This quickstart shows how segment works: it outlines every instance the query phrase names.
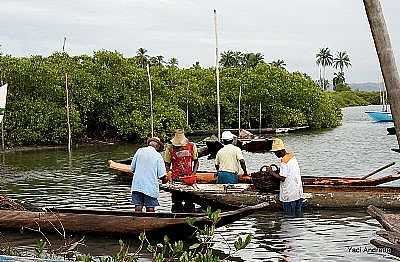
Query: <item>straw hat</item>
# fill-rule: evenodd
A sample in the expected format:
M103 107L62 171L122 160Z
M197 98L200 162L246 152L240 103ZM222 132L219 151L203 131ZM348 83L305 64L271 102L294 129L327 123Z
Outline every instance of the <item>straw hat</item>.
M159 151L163 151L164 149L164 145L160 139L161 138L155 137L151 137L153 138L149 138L147 141L147 145L148 145L152 142L156 142L159 146L159 148L160 146Z
M278 138L276 138L273 140L272 147L271 151L273 152L278 151L285 149L285 146L282 140Z
M184 131L181 129L177 129L175 134L174 138L170 140L173 146L186 146L184 145L188 144L188 140L185 136Z

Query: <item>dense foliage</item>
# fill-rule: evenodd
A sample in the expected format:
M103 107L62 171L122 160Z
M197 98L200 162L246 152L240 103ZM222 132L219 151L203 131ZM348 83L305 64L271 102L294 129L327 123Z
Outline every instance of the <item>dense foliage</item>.
M34 56L26 59L0 55L0 77L9 84L9 91L5 119L6 142L10 146L36 144L54 144L65 143L67 135L65 97L65 73L68 73L68 86L70 91L71 121L74 139L89 137L127 139L142 139L150 134L150 114L149 87L146 69L139 65L137 57L127 58L116 52L98 51L93 55L69 56L64 53L56 53L48 57ZM242 127L258 127L259 111L259 103L262 103L262 120L263 126L279 127L308 125L312 128L334 127L340 124L341 112L330 95L322 91L310 77L298 72L291 73L280 67L263 63L254 67L222 68L221 73L221 108L223 128L238 127L238 100L239 86L243 87L242 106ZM165 67L153 65L151 69L154 103L155 130L157 134L164 137L171 134L178 127L194 130L214 129L217 125L216 106L216 87L215 72L213 68L202 68L198 65L188 69L180 69L173 65ZM186 106L187 102L189 110L189 126L186 126Z
M357 106L370 105L376 105L380 104L380 97L379 92L356 91L345 90L347 91L335 92L331 92L331 94L332 98L336 101L337 105L341 107Z

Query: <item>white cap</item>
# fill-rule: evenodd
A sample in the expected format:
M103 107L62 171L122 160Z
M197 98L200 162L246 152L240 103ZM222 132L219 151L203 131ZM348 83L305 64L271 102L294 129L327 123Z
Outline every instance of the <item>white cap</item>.
M223 139L221 140L232 140L234 139L234 135L229 131L224 131L222 134L221 138Z

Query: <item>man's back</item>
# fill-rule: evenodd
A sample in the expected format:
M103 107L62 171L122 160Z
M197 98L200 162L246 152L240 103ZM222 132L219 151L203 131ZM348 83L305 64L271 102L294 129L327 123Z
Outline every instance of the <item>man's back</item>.
M221 171L225 171L234 173L238 174L240 169L239 166L239 160L243 159L243 156L241 150L237 147L231 144L228 144L219 150L216 156L215 164L219 166L219 170Z
M159 194L158 183L158 179L165 175L165 166L161 155L152 147L148 145L148 147L138 149L134 156L132 160L131 168L134 173L132 184L132 191L136 191L141 192L151 197L158 198Z

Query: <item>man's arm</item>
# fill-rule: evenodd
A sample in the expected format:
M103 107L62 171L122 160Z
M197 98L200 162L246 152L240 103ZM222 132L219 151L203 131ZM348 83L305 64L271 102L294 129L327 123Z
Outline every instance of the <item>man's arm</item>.
M198 169L199 165L199 163L198 159L194 159L196 160L193 160L193 173L196 173Z
M171 167L171 159L170 148L167 144L167 146L165 150L164 156L164 160L166 171L167 172L169 172Z
M271 173L269 173L277 179L283 182L284 180L285 182L286 177L282 176L279 174L273 171Z
M136 166L137 155L138 155L140 149L138 149L138 150L134 155L131 162L131 166L130 168L133 174L135 172Z
M165 162L164 162L166 170L166 172L169 172L170 171L171 163Z
M244 175L247 175L247 170L246 166L245 161L244 159L240 159L239 162L241 167L244 172Z

